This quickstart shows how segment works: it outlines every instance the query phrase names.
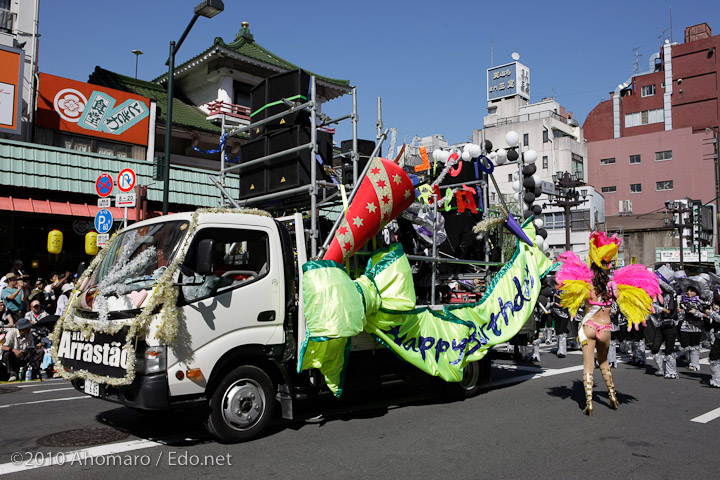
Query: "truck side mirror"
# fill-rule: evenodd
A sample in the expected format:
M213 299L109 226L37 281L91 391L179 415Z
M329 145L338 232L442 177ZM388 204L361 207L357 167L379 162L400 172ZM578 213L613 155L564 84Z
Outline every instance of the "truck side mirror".
M207 276L213 274L214 272L213 256L215 243L213 239L204 239L199 242L197 250L197 261L196 270L198 274Z

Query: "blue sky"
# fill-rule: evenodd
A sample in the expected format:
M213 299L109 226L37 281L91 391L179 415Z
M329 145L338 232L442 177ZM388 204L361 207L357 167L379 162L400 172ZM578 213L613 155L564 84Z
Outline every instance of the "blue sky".
M325 76L348 80L358 88L360 138L374 139L378 97L382 97L384 125L398 129L398 142L411 141L414 135L442 134L451 143L468 141L474 129L481 128L486 109L486 68L512 61L511 54L518 51L521 62L531 69L531 102L553 96L582 123L598 102L609 99L609 92L635 72L638 52L640 73L647 70L650 56L659 51L663 39L671 37L682 43L685 27L706 21L720 35L720 3L716 0L686 0L676 4L655 0L629 1L517 1L513 2L461 1L401 1L321 2L224 0L226 10L212 19L200 17L177 54L176 64L180 64L209 47L217 35L230 43L244 21L248 21L256 42L292 63ZM178 41L200 0L136 0L114 1L82 0L40 0L39 71L85 82L96 66L134 77L136 57L130 50L140 49L138 76L147 81L165 73L170 40ZM352 105L349 97L327 103L324 111L334 117L350 113ZM348 121L338 127L336 141L352 138Z

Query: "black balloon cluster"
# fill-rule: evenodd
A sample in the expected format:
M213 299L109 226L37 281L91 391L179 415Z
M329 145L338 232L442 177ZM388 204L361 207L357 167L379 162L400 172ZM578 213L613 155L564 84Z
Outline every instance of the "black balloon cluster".
M537 177L533 175L538 171L535 163L526 163L522 169L522 173L523 201L525 205L523 215L526 219L534 215L536 217L542 213L542 206L533 202L542 194L541 184ZM536 230L538 235L544 239L548 238L546 228L538 227L536 223ZM508 158L510 158L510 152L508 152Z

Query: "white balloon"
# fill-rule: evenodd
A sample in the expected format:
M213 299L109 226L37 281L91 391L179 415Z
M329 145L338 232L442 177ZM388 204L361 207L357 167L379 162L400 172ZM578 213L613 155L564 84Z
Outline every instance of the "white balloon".
M511 131L506 134L505 139L508 146L513 147L517 146L519 142L519 136L516 132L512 131Z
M463 152L461 157L463 161L470 161L472 157L467 149L466 148Z
M524 151L523 157L524 161L528 164L535 163L538 157L537 151L533 150L529 150L525 152Z
M435 149L433 152L433 158L437 161L439 160L439 156L442 151L439 149Z
M542 181L542 180L538 175L534 174L532 176L534 183L536 186L540 186Z
M488 156L489 159L494 162L497 160L497 153L495 152L490 152Z
M482 150L480 146L476 144L468 144L468 145L465 150L469 152L469 153L472 158L476 158L480 156L482 152Z
M540 248L542 249L545 242L544 239L540 235L536 235L534 243Z
M448 160L450 156L450 152L449 152L442 150L441 149L437 157L439 162L446 163Z
M519 172L517 170L513 172L512 177L513 180L518 180L520 176Z
M515 192L519 192L521 189L521 185L519 181L520 180L516 180L512 182L512 188Z
M545 253L549 252L550 248L550 246L546 241L543 245L542 249Z
M515 201L519 202L520 201L522 196L520 192L518 192L513 195Z
M539 229L543 227L544 225L544 220L541 218L535 218L533 221L534 226Z

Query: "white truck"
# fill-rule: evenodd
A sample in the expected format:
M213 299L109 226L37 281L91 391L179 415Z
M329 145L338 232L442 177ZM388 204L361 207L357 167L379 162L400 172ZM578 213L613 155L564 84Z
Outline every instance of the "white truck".
M283 418L293 419L293 402L319 391L320 376L310 371L297 374L297 349L305 335L300 276L307 257L305 231L301 214L277 220L260 211L226 210L174 214L139 222L121 231L96 260L71 299L71 304L55 333L55 357L75 388L89 395L140 410L161 410L194 405L203 405L208 431L221 442L238 442L254 438L268 425L279 403ZM447 384L465 397L477 394L490 374L490 359L470 363L460 384ZM353 362L362 362L362 354L387 355L388 362L401 362L391 353L369 337L353 342Z

